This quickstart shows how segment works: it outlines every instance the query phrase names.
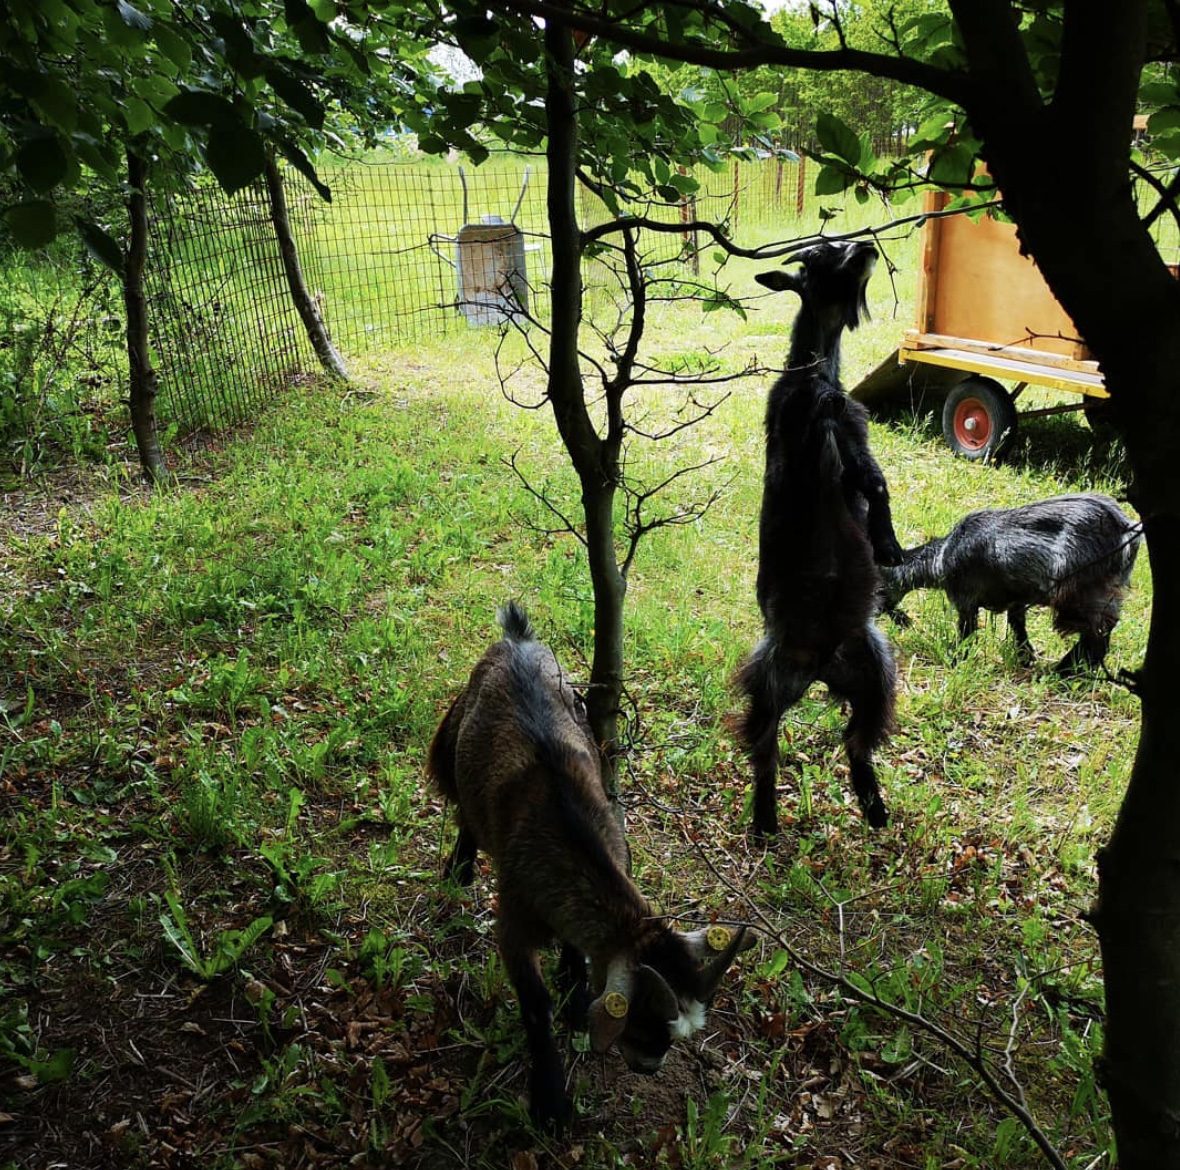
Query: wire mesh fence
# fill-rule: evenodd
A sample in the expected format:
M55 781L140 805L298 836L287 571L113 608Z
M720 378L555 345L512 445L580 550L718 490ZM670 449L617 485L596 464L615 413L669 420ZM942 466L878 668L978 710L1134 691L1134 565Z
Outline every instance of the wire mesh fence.
M211 185L156 200L150 222L150 254L144 277L153 328L153 346L162 381L158 412L162 433L190 443L251 418L293 375L312 368L314 355L288 292L264 185L258 184L230 199Z
M551 261L547 228L545 160L498 153L477 168L441 158L399 162L358 162L320 169L333 194L329 204L293 171L285 173L288 209L304 272L337 349L354 358L501 320L497 304L544 321ZM155 200L147 283L155 331L153 340L161 378L159 413L165 436L194 445L213 432L248 420L293 377L318 368L287 288L264 185L259 184L229 199L211 186ZM779 232L804 210L801 164L785 159L732 160L720 173L700 169L698 196L681 206L661 204L634 208L634 213L672 223L703 219ZM685 232L640 232L640 251L646 264L696 264L696 240ZM585 281L589 302L615 281L608 258L587 263ZM602 222L610 214L598 198L584 192L579 211L584 227ZM488 260L502 251L508 261Z

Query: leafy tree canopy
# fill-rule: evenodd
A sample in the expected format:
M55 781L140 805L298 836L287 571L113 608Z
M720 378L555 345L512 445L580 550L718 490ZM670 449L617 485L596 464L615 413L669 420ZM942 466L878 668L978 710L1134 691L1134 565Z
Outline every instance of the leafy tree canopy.
M394 6L390 15L368 10L386 7L333 0L212 0L199 6L175 5L166 0L115 0L8 0L0 5L0 213L17 241L31 247L49 242L63 226L58 197L64 192L96 182L117 186L128 150L168 163L163 172L182 176L202 160L226 191L234 192L262 175L267 147L276 148L321 189L308 156L352 132L371 142L395 120L409 90L431 75L426 43L413 35L406 10ZM85 240L107 263L118 265L118 246L93 223L79 222Z

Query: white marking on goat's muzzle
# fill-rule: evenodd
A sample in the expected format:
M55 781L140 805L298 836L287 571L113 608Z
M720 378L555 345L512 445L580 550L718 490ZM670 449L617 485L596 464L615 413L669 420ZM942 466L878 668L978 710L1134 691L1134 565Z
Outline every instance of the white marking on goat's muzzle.
M698 1001L692 1000L682 1005L680 1014L676 1020L672 1021L670 1028L671 1035L674 1040L681 1040L686 1039L704 1027L706 1018L706 1007Z

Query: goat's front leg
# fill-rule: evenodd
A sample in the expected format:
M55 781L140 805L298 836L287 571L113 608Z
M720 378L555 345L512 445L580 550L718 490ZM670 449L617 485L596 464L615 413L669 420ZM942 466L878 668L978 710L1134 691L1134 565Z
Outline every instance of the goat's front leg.
M562 942L557 975L558 984L565 1001L564 1016L572 1030L585 1032L588 1025L588 1011L592 998L589 988L586 957L577 947Z
M1056 665L1055 672L1062 675L1076 674L1088 668L1096 669L1102 665L1109 649L1110 634L1083 632L1075 644Z
M956 606L957 616L958 634L960 641L964 641L976 631L978 623L978 607L970 606Z
M847 473L851 473L854 488L867 502L866 530L878 564L888 566L900 565L905 557L894 530L887 481L868 446L867 433L862 436L852 428L846 428L839 441L842 459Z
M884 476L873 461L874 475L864 490L865 497L868 502L868 535L874 551L876 563L886 566L900 565L904 558L904 553L896 535L893 525L888 490Z
M552 1128L561 1133L569 1120L570 1108L565 1091L565 1069L552 1032L552 1000L541 976L537 952L533 949L517 949L501 930L501 951L507 974L517 994L530 1057L530 1115L538 1128Z

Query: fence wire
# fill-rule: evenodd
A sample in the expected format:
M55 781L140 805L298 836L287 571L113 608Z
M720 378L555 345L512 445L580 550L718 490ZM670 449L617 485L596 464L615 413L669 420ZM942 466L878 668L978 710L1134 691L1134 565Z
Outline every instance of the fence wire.
M289 170L284 174L289 215L304 273L336 346L347 359L450 335L490 319L486 313L472 312L462 241L501 224L514 250L514 288L535 318L546 318L551 257L548 234L544 159L497 153L478 167L441 159L325 166L319 172L333 194L326 203L302 177ZM262 183L229 198L211 185L153 201L147 284L161 388L158 409L164 438L199 446L216 432L250 419L294 378L319 369L290 297ZM698 171L699 195L681 207L662 205L631 210L668 222L704 219L729 222L731 233L754 222L780 231L803 211L802 172L794 161L731 161L722 172ZM695 242L687 233L641 233L640 249L647 264L695 263ZM589 263L585 274L589 300L614 281L607 259ZM579 210L584 227L604 221L609 213L596 197L584 192Z

